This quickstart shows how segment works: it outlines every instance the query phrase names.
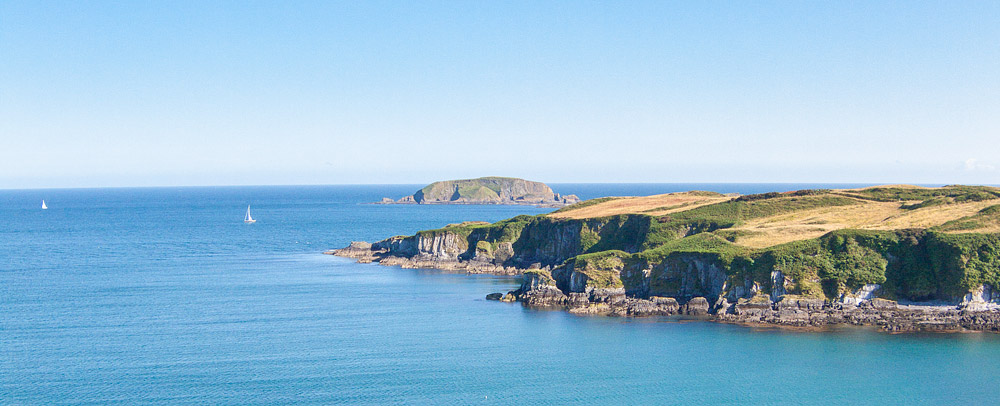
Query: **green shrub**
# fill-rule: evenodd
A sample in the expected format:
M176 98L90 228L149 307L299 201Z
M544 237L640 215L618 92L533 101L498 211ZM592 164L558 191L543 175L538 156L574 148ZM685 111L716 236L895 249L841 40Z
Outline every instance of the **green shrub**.
M1000 198L1000 189L993 187L981 186L950 185L942 188L915 188L881 187L868 188L860 190L839 192L841 194L868 200L887 202L902 201L925 201L936 198L949 198L954 202L979 201Z
M936 231L968 231L995 226L1000 226L1000 205L995 205L984 208L975 214L947 222L937 227L932 228Z
M883 292L890 297L914 300L952 299L986 283L1000 288L1000 234L973 233L955 234L945 233L1000 225L1000 205L990 206L973 215L927 230L838 230L814 239L792 242L762 249L753 249L732 243L753 232L730 229L743 221L816 208L857 204L857 198L884 201L921 201L908 207L912 209L956 202L990 200L1000 195L996 188L955 186L943 189L873 188L860 191L831 192L823 190L754 195L657 217L640 214L631 214L579 220L559 219L546 216L521 216L491 224L462 224L435 230L422 231L417 235L432 237L444 232L464 237L474 251L493 253L500 242L513 243L515 257L549 265L561 264L587 276L592 287L625 287L634 292L643 287L643 269L661 269L664 263L682 266L693 257L709 261L724 271L734 284L749 280L771 289L771 272L778 271L795 281L785 287L790 295L836 298L846 289L855 289L866 284L881 284ZM679 279L655 278L649 281L649 288L657 292L672 292L679 289Z

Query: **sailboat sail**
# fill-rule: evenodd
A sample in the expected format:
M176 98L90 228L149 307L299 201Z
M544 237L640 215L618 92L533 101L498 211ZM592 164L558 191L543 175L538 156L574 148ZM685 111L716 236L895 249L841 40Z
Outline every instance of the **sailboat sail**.
M46 204L44 200L42 200L41 207L41 209L46 210L44 209L48 209L47 208Z
M244 222L248 224L253 223L256 221L256 220L252 218L250 211L250 206L248 205L247 211L245 217Z

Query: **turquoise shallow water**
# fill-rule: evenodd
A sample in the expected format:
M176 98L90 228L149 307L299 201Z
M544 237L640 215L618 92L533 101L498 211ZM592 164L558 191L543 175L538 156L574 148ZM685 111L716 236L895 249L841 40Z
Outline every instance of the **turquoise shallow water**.
M412 186L333 186L0 191L0 404L95 404L118 403L198 404L560 404L572 403L729 404L993 404L1000 396L1000 338L992 334L892 335L858 328L819 333L750 329L737 326L663 318L628 319L575 316L483 300L484 294L512 289L517 279L492 276L472 276L358 264L318 253L354 240L372 240L464 220L496 220L524 213L543 213L545 209L499 206L384 206L359 204L387 196L397 197L416 189ZM814 185L558 185L557 190L583 196L659 193L687 189L751 192L808 187ZM246 203L253 203L257 223L248 227L241 222ZM51 209L38 210L43 197Z

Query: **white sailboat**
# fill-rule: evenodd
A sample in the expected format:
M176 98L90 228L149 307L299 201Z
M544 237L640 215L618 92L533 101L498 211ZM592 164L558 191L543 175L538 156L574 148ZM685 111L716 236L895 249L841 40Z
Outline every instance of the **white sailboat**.
M252 218L250 211L250 205L248 205L248 206L244 221L247 224L251 224L255 222L256 222L256 220Z
M46 210L47 208L46 204L44 200L42 200L41 207L41 209Z

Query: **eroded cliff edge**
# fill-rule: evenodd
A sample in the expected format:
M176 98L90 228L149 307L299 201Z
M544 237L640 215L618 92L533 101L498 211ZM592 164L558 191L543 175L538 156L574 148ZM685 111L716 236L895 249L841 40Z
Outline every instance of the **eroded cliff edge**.
M682 314L702 315L718 321L803 326L823 326L837 324L875 325L891 331L1000 331L1000 247L1000 233L993 231L1000 213L1000 191L990 188L952 187L911 192L889 188L876 192L813 191L734 197L698 192L709 203L687 204L663 214L626 213L599 217L574 218L563 215L520 216L493 224L465 223L379 241L373 244L357 243L332 253L368 262L479 273L524 274L519 290L489 296L493 299L518 301L528 306L560 308L576 313L633 316ZM823 209L843 217L843 213L872 210L873 204L895 208L897 216L935 217L939 224L923 228L896 228L872 226L834 229L817 236L757 248L741 241L758 241L761 236L748 227L763 219L773 222L792 216L807 223L824 221ZM609 201L571 206L569 212ZM892 195L890 204L878 201Z

